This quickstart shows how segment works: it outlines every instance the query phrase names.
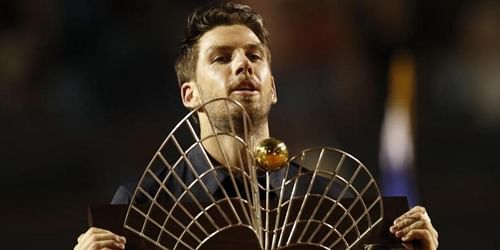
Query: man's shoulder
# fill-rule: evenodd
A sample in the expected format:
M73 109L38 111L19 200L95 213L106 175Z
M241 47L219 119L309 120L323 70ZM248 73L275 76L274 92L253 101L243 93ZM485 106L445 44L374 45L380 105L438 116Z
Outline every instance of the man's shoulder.
M131 201L134 194L134 191L140 183L141 189L149 193L153 193L153 190L157 190L159 186L158 182L154 179L162 179L166 176L167 172L168 172L166 168L159 168L154 172L155 178L144 178L144 177L139 180L129 181L125 183L120 185L116 191L112 199L111 204L129 204ZM144 194L138 193L136 198L139 202L144 199Z
M132 196L132 190L133 188L129 185L120 185L116 192L115 193L112 199L111 204L116 205L129 204Z
M142 191L150 195L154 196L160 187L160 185L164 185L169 191L176 195L181 187L180 182L189 183L195 179L194 174L190 169L191 166L197 172L206 168L204 161L204 159L198 150L194 150L188 154L187 160L182 160L172 166L168 166L159 163L157 166L149 168L143 177L139 180L130 181L119 186L112 199L111 204L129 204L131 201L135 190L139 184ZM143 200L147 199L146 194L139 192L134 199L138 202L142 202ZM186 164L189 160L190 164Z

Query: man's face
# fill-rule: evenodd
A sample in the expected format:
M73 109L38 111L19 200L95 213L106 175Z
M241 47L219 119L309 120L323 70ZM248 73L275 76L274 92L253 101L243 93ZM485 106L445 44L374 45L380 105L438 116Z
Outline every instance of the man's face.
M241 103L245 108L254 122L258 122L264 118L266 122L271 105L276 102L276 92L273 78L271 74L267 51L258 38L248 27L240 25L232 25L228 26L219 26L205 33L198 42L198 57L195 80L189 83L193 97L189 104L185 99L185 85L183 85L183 100L185 105L192 107L219 97L228 97ZM216 109L223 109L222 106Z

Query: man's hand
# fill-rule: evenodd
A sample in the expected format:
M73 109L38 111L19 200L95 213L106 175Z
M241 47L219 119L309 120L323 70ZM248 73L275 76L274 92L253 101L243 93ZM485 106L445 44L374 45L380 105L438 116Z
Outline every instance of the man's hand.
M393 224L390 228L390 232L394 234L398 238L400 238L403 242L408 243L414 240L419 240L421 245L421 250L433 250L437 249L438 245L438 233L432 225L431 220L424 207L416 206L407 212L396 219L395 219ZM404 244L408 249L414 249L410 244Z
M105 250L125 249L125 244L126 240L125 237L121 236L115 234L110 231L101 228L91 227L84 233L79 236L77 240L77 244L74 248L74 250L86 250L90 249L94 250L107 249Z

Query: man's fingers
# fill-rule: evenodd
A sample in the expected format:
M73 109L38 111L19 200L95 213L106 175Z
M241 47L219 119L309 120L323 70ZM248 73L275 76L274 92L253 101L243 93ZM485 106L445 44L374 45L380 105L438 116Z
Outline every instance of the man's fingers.
M393 223L395 224L390 227L390 231L394 233L395 232L402 229L410 226L418 222L419 225L415 225L413 226L417 228L422 226L426 226L430 229L433 229L431 223L430 219L428 219L427 215L419 214L414 214L412 215L396 221Z
M433 227L432 228L431 220L425 209L425 208L417 206L412 209L406 213L394 220L393 225L388 229L393 233L394 233L407 227L419 221L423 222L427 222L425 223L419 223L419 225L414 225L415 228L419 228L422 226L426 226L426 227L435 231Z
M85 233L80 235L77 240L78 242L74 249L83 249L124 249L126 241L125 237L117 235L108 230L99 228L92 227L88 229Z
M414 229L422 229L429 230L432 234L433 237L437 239L438 238L438 234L437 230L433 227L430 221L426 220L414 220L410 223L405 223L412 220L406 220L399 223L401 224L394 225L390 227L390 231L395 234L396 237L400 237L405 234Z
M430 217L429 217L427 212L425 208L421 206L416 206L414 207L399 217L394 220L394 224L396 224L402 221L403 220L410 218L425 218L425 219L430 221Z
M438 245L438 234L437 230L433 226L430 217L427 212L425 208L420 206L416 206L394 220L393 225L389 229L396 237L401 238L402 241L408 243L414 240L419 240L422 244L422 249L428 249L435 250Z
M91 227L86 231L89 233L112 233L111 231L101 228L95 227Z
M110 240L119 243L125 243L125 238L111 233L96 233L98 234L93 234L88 237L88 241L89 240L93 242L106 242Z
M124 249L125 247L125 245L121 243L119 243L114 240L104 240L102 241L92 242L89 246L90 249Z
M415 221L415 222L407 226L401 228L395 231L395 236L397 237L401 237L405 235L411 231L411 230L418 229L423 229L428 230L430 229L428 225L425 224L429 222L423 221Z
M86 241L86 240L89 236L94 235L100 233L111 233L111 234L113 233L109 231L104 229L95 227L91 227L84 233L79 236L77 240L78 242L82 242Z
M120 236L110 233L93 233L95 234L90 234L86 236L88 237L83 238L82 243L89 242L89 243L98 242L108 241L111 240L111 241L123 244L125 244L126 240L124 237Z

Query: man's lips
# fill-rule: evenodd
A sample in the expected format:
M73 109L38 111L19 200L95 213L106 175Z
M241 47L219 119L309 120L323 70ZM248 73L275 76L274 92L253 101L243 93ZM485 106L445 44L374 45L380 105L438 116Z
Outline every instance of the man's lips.
M252 96L258 94L258 91L256 90L234 90L230 93L236 95L248 96Z
M244 89L236 89L231 92L230 95L236 96L240 96L247 97L256 96L259 92L258 90Z
M258 93L260 91L259 90L257 86L259 85L249 80L245 80L240 82L233 88L232 87L231 93L247 95L253 95Z

